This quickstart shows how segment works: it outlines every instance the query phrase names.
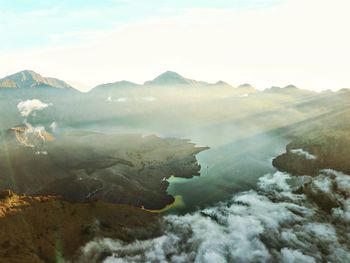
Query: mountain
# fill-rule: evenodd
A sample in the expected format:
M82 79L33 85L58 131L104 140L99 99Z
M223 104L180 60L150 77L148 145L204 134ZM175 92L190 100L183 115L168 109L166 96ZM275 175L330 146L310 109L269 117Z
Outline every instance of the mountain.
M208 87L212 87L225 88L229 88L233 89L234 87L229 84L225 82L220 80L221 81L219 81L215 83L211 83L206 85Z
M290 95L304 95L313 94L314 92L312 91L301 89L297 87L294 85L288 85L284 87L272 86L271 88L264 90L264 92L271 93L281 94Z
M88 92L90 93L94 93L102 91L112 91L116 89L127 88L141 87L140 86L140 85L135 83L124 80L123 81L119 81L111 83L102 84L97 86Z
M273 159L273 164L278 170L298 175L317 175L318 172L323 169L333 169L348 174L350 173L350 165L348 161L350 156L350 151L348 150L350 146L350 134L349 129L340 129L343 127L335 129L329 129L310 131L295 137L286 147L286 152Z
M257 91L252 85L251 85L247 83L240 85L236 88L243 92L248 93L258 92Z
M286 91L290 92L294 92L300 90L294 85L288 85L284 87L272 86L271 88L267 89L267 91L274 92L286 92Z
M126 80L103 84L97 86L88 92L95 94L98 92L106 94L103 92L117 92L123 89L126 89L138 87L148 87L171 86L184 86L207 87L231 88L235 88L227 83L221 80L215 83L209 83L186 78L175 72L171 71L167 71L154 79L146 82L142 85L137 84ZM245 89L249 89L246 86ZM254 91L256 90L251 87Z
M147 81L143 84L146 86L165 86L169 85L173 86L192 85L190 86L199 85L205 85L209 83L207 83L198 81L190 79L188 79L182 76L175 72L171 71L166 71L166 72L160 75L154 79L150 81Z
M0 79L0 89L7 88L15 89L13 88L23 89L42 88L42 87L62 89L69 90L76 90L72 86L61 80L54 78L49 78L43 77L39 74L33 71L29 70L25 70L20 72L10 75Z

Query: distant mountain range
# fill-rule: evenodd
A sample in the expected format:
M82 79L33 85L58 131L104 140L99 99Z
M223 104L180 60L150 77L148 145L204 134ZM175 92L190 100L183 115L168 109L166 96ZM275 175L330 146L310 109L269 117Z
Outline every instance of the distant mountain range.
M193 79L186 78L175 72L171 71L166 71L152 80L148 81L141 85L131 82L125 80L116 82L99 85L92 89L89 93L98 93L111 92L115 90L124 89L146 87L146 88L159 87L182 87L205 88L228 88L233 90L236 89L247 93L256 92L257 90L248 84L243 85L236 88L227 83L223 81L219 81L215 83L210 83L202 81L193 80Z
M226 88L238 91L241 93L254 93L259 91L249 84L243 84L237 87L234 87L223 81L219 81L215 83L210 83L186 78L175 72L171 71L166 71L152 80L147 81L143 84L138 84L124 80L111 83L107 83L99 85L90 90L88 93L93 94L103 94L107 92L117 91L121 89L126 89L146 87L146 88L153 87L185 87L208 88ZM0 90L14 90L19 89L23 91L25 90L43 88L49 89L53 88L57 90L79 91L61 79L44 77L34 71L26 70L20 72L10 75L0 79ZM263 91L265 93L292 94L301 92L306 93L310 93L311 91L300 89L293 85L289 85L283 88L274 86Z

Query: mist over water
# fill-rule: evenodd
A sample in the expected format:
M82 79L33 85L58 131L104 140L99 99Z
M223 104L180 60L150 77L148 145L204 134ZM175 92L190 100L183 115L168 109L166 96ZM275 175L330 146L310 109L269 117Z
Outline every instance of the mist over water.
M168 192L174 196L181 195L186 206L171 212L179 212L181 213L191 211L211 205L217 202L229 199L233 193L256 188L256 184L259 178L264 175L275 171L271 164L271 158L282 152L285 146L286 140L282 138L274 137L274 139L270 138L266 135L259 135L225 145L212 148L197 155L198 162L201 164L201 173L200 177L194 177L191 179L171 179Z
M178 89L167 87L166 91L162 89L153 89L147 93L143 91L133 94L122 92L123 98L129 98L124 103L101 99L108 106L113 105L115 111L120 111L119 115L112 120L107 120L97 123L88 123L80 124L74 128L106 133L124 133L155 134L162 137L172 137L188 139L198 146L207 146L211 148L197 155L198 161L201 165L201 176L190 179L172 178L167 192L174 196L182 196L184 207L171 212L180 213L192 211L220 201L227 200L233 193L255 188L258 178L267 173L275 171L271 164L271 159L284 151L285 146L288 141L282 134L271 132L275 129L302 119L306 117L303 113L288 109L282 105L286 98L272 96L271 100L264 101L258 96L252 95L243 97L239 94L232 93L229 89L197 90L184 89L180 94ZM137 98L145 97L152 97L157 98L151 103L147 102L143 105ZM285 121L285 116L289 116L289 122ZM288 103L292 103L288 97ZM266 116L261 114L267 112ZM311 115L317 113L307 113Z
M168 193L174 196L181 196L182 205L169 210L163 219L164 235L157 238L127 244L118 240L98 239L84 246L82 260L91 259L101 252L112 255L106 258L106 263L123 262L283 262L345 262L350 257L349 226L347 221L348 197L334 188L328 192L341 204L332 214L326 211L307 195L295 192L304 184L311 181L315 186L324 184L322 174L317 178L313 179L307 176L295 177L289 174L278 172L271 164L273 158L285 151L285 147L290 139L277 130L287 124L293 124L321 113L316 111L306 114L300 112L290 112L284 108L274 111L268 110L269 106L265 104L262 111L267 115L260 114L257 109L240 112L233 110L237 114L218 123L203 113L204 122L189 113L181 119L171 119L161 116L157 123L146 123L134 121L132 125L119 123L117 132L132 132L148 134L157 134L164 137L174 137L187 138L198 145L211 148L198 154L197 159L201 166L201 176L190 179L171 178ZM254 98L245 102L245 106L254 104ZM178 121L186 124L173 125L173 121ZM338 175L334 175L333 182L340 180ZM300 151L294 154L305 156L305 152ZM218 109L220 104L214 103L213 107Z
M115 133L137 133L145 135L150 134L156 134L162 137L172 137L189 139L198 146L207 146L211 148L196 155L197 159L201 167L200 176L195 176L191 179L177 178L171 178L169 181L168 193L174 196L181 196L184 203L184 207L171 209L169 212L174 213L183 213L193 211L211 204L228 199L236 192L255 188L258 178L270 172L276 171L271 164L272 158L283 152L288 141L281 135L267 132L265 127L250 128L245 126L245 123L239 125L230 122L219 125L207 123L205 128L199 125L191 115L189 121L194 121L187 126L172 126L172 129L168 129L168 120L164 118L158 125L124 125L120 123L106 127L102 126L84 126L84 129L90 129L91 131Z

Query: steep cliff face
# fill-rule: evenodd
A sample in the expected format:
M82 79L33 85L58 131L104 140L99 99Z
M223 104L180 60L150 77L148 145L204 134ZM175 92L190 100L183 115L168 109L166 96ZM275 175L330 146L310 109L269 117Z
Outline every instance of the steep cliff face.
M332 130L314 131L298 137L286 146L286 153L284 153L273 160L273 164L277 169L298 175L316 175L320 169L332 169L343 172L346 174L350 174L350 131L346 129L342 130Z
M81 203L72 203L65 201L59 197L43 196L34 197L16 194L8 190L0 193L0 257L3 262L63 262L59 260L75 260L80 254L79 248L90 241L102 237L108 237L128 242L138 239L143 239L159 235L158 217L140 209L124 205L106 204L101 202Z

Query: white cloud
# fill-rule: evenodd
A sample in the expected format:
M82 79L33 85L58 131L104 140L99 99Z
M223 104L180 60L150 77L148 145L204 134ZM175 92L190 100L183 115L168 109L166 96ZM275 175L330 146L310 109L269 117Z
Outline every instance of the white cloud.
M282 262L285 263L296 263L300 262L307 263L316 263L315 259L311 257L307 256L306 256L299 251L286 248L284 248L281 250L282 258Z
M52 104L47 104L37 99L33 99L29 100L22 101L18 103L17 107L19 111L24 118L24 123L26 127L24 133L20 135L16 134L16 137L19 142L27 147L34 148L41 148L46 141L44 134L46 128L42 126L33 126L28 120L29 115L35 115L36 112L44 109L50 106ZM54 121L50 126L52 130L56 129L57 125ZM44 151L38 151L34 154L42 154L46 155L47 153Z
M301 156L307 159L308 160L314 160L318 158L314 155L302 149L291 149L290 152L297 155Z
M164 235L157 238L129 243L108 239L99 239L88 243L82 250L82 262L85 257L93 260L102 251L110 251L113 255L104 261L109 263L130 262L193 262L197 263L226 262L281 262L290 263L305 262L309 263L320 262L346 262L350 255L348 237L343 224L336 223L330 224L335 218L308 199L307 195L296 195L292 185L288 185L288 180L293 178L288 174L278 172L274 174L262 177L258 186L258 192L254 191L241 192L233 196L230 201L218 203L214 206L185 215L169 215L164 217L165 223ZM328 170L323 172L331 176L332 183L343 180L345 175L335 171ZM333 188L333 192L327 193L335 196L339 202L343 202L343 196L337 188ZM343 210L339 210L337 216L344 216ZM305 178L298 177L293 180L302 179L301 183ZM311 181L319 179L309 177ZM324 198L325 193L319 195ZM286 196L293 197L286 200Z
M44 109L48 107L49 105L45 103L44 103L37 99L32 99L34 100L28 100L19 102L17 106L17 107L20 112L22 116L27 118L29 115L36 111L39 111Z

